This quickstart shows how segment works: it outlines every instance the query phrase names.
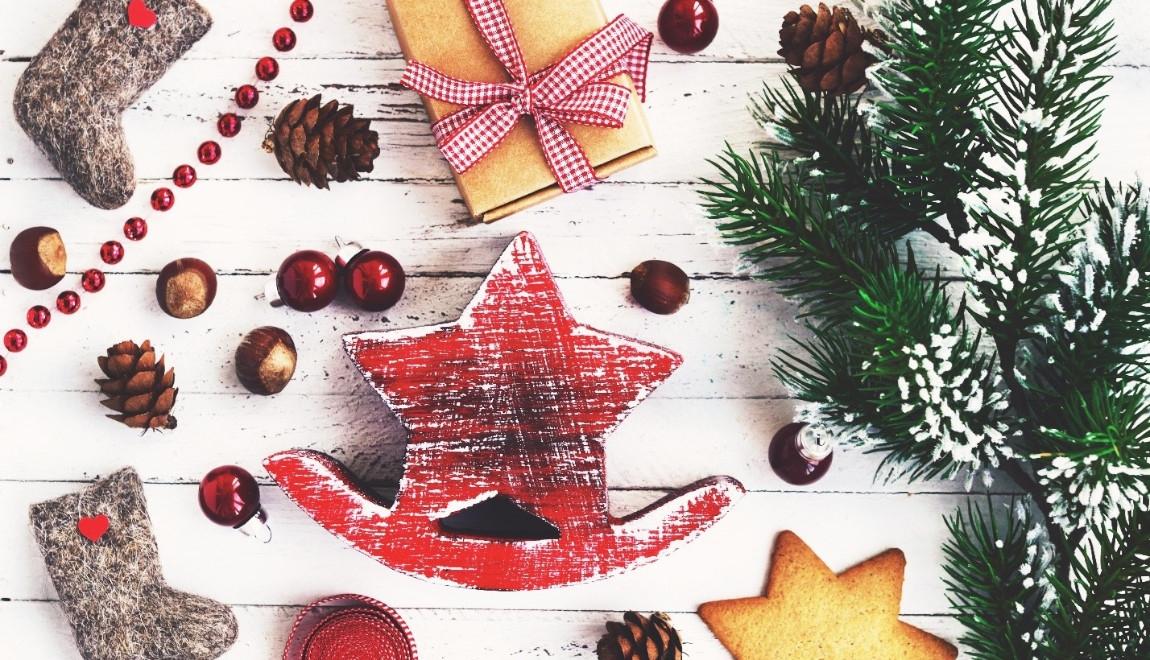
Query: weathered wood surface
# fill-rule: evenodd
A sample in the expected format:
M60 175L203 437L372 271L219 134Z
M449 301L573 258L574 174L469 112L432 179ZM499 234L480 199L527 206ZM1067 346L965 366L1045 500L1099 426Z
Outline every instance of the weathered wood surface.
M723 0L720 37L706 53L683 57L656 43L649 112L662 155L600 186L484 228L462 224L466 214L434 149L416 96L395 86L401 64L381 0L316 1L317 18L299 30L300 46L282 59L282 74L217 167L200 167L201 183L180 195L173 212L152 219L152 234L111 274L106 292L85 299L82 313L36 333L0 384L0 625L0 639L19 639L27 657L77 657L26 523L27 505L75 489L79 482L133 463L143 476L166 570L174 583L237 605L242 635L228 659L275 658L298 606L339 591L361 591L401 608L428 658L591 657L604 621L626 609L669 610L680 625L693 658L726 657L692 611L702 601L753 594L762 589L773 535L784 528L798 531L837 570L894 545L905 550L909 563L903 608L915 624L954 640L961 631L947 613L939 565L944 516L968 498L955 483L875 483L876 457L843 450L827 478L806 490L788 486L769 472L765 449L773 431L792 418L793 406L766 361L795 331L792 305L754 280L697 208L697 179L710 173L704 161L727 141L744 149L762 136L745 112L745 97L781 71L774 38L779 17L798 2ZM334 539L288 501L258 467L262 456L293 446L328 451L373 480L399 477L405 435L340 351L340 335L351 331L412 327L455 320L510 237L522 229L538 235L576 317L595 326L652 341L684 354L685 365L611 436L606 457L613 514L633 511L681 485L711 474L736 475L752 492L707 535L664 560L605 582L528 594L493 594L431 585L391 572ZM96 263L96 249L130 215L146 213L146 192L207 137L233 86L250 78L256 56L267 54L270 30L285 22L286 0L202 0L214 13L217 27L124 118L143 181L138 196L122 212L97 212L76 199L16 127L6 102L23 67L75 5L71 0L9 3L0 32L0 246L30 224L53 224L65 233L77 272ZM288 98L321 92L355 104L376 122L384 152L369 180L321 193L286 184L270 157L257 150L267 121ZM414 273L407 297L387 315L364 315L341 304L312 316L271 309L252 298L283 257L299 247L328 248L335 233L391 251ZM93 359L115 340L152 338L171 357L182 389L176 433L143 438L100 417ZM1138 0L1115 0L1119 38L1097 172L1128 179L1149 169L1150 125L1141 117L1150 97L1150 21ZM210 467L236 461L258 473L277 538L266 547L208 523L197 510L194 484ZM289 329L302 351L297 379L281 397L249 397L234 379L230 356L244 332L269 322ZM221 271L220 295L210 314L189 323L161 315L153 299L154 272L180 255L202 257ZM675 260L695 277L693 302L673 318L651 316L629 302L622 273L647 257ZM28 305L46 298L16 288L7 272L7 249L0 249L0 328L19 322ZM605 0L609 13L624 11L653 28L659 0ZM927 240L918 249L929 262L951 266ZM1011 493L1011 484L999 481L994 492Z

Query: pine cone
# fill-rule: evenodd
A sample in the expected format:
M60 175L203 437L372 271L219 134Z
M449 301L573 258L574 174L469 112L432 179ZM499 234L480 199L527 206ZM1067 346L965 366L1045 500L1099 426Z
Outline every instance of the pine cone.
M812 92L825 92L829 94L845 94L859 90L866 82L866 69L877 60L863 49L864 40L880 45L883 40L882 32L862 29L849 10L840 6L830 9L821 1L817 12L809 5L803 4L798 12L789 12L784 18L780 34L781 49L777 52L791 67L791 72L805 90Z
M379 156L378 132L370 130L370 119L355 119L353 105L341 106L335 99L322 106L321 94L310 98L295 101L284 108L274 122L265 140L264 148L274 153L283 171L298 183L328 189L328 181L344 182L358 179L360 172L372 172L374 160Z
M669 617L663 613L655 613L648 618L635 612L626 612L622 623L612 621L606 624L608 632L598 643L597 651L599 660L682 660L682 644L676 630L672 627Z
M100 368L108 378L96 380L102 393L110 398L101 402L107 407L121 414L107 416L132 428L151 429L175 429L177 424L176 418L170 414L175 402L178 390L173 388L175 376L174 370L165 370L164 358L156 359L155 351L148 340L139 345L132 341L124 341L108 349L106 355L98 358Z

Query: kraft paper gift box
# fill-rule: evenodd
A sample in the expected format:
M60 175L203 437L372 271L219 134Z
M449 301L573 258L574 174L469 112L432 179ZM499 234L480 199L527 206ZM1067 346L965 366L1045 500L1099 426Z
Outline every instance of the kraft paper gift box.
M453 77L469 81L508 82L510 77L478 32L463 0L388 0L390 16L406 59L423 63ZM503 142L478 163L462 174L454 173L459 190L473 218L489 223L563 193L546 162L532 119L525 115ZM504 0L530 75L560 60L582 41L608 23L599 0ZM598 177L603 178L656 155L653 139L637 95L632 93L626 120L620 129L571 124L565 125L584 150ZM455 105L424 97L424 102L432 124L462 108ZM628 75L619 75L610 81L635 89Z

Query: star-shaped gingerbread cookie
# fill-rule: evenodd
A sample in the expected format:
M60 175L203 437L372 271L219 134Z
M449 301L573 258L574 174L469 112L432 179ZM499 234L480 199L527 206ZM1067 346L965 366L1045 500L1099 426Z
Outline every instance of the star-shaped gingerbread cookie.
M785 530L777 537L765 596L704 603L698 612L718 638L737 660L949 660L957 657L957 649L947 642L899 620L898 616L906 561L900 549L888 550L837 575L794 533Z

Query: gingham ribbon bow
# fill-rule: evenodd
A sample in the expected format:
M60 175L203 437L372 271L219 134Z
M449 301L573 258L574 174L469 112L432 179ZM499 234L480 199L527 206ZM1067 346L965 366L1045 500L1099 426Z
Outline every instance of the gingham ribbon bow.
M419 94L465 107L439 121L431 127L439 148L455 172L464 173L493 151L525 114L533 117L548 165L565 193L580 189L599 181L583 149L563 125L571 123L613 128L622 128L628 110L630 89L607 81L622 72L630 74L640 98L644 100L647 64L653 35L622 15L588 38L557 63L530 76L502 0L465 0L473 21L489 47L512 78L511 82L499 83L459 80L417 61L408 62L401 83Z

